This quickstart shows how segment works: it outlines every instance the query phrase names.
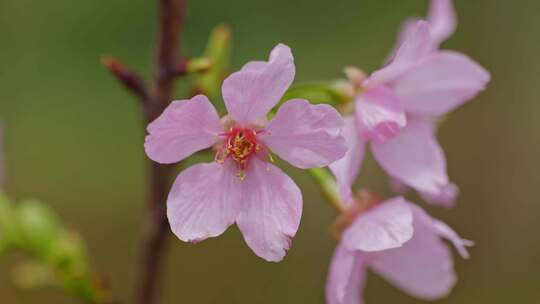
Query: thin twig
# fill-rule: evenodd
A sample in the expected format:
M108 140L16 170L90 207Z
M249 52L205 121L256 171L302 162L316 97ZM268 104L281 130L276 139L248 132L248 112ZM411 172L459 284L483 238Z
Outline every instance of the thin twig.
M119 81L142 101L145 125L156 119L164 110L171 100L174 90L175 79L186 74L187 70L187 61L180 53L180 37L183 26L187 0L158 0L159 8L157 42L153 67L153 78L149 88L145 87L139 77L118 60L109 56L103 57L102 62ZM149 161L148 192L148 198L141 243L141 253L133 293L135 304L152 304L156 302L156 290L158 286L159 272L168 235L168 227L166 215L166 201L172 167Z
M145 101L149 99L149 95L140 77L136 73L132 71L125 65L119 60L109 55L104 55L101 60L102 64L110 71L113 76L115 76L120 83L142 101Z
M141 248L142 252L139 263L139 272L136 278L134 293L134 304L150 304L155 302L156 294L156 289L158 285L158 275L168 234L165 204L169 187L169 182L172 169L170 166L161 165L154 162L149 162L149 194ZM163 111L172 99L175 76L173 72L180 57L180 36L183 25L186 6L186 0L159 0L159 23L156 51L154 61L153 79L149 98L144 103L144 113L146 125L157 118Z

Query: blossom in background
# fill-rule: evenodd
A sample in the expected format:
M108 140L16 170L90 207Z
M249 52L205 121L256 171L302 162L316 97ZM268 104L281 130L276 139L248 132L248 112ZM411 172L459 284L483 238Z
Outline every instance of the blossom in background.
M343 157L346 151L345 142L341 135L343 120L335 109L327 105L311 105L307 100L295 99L283 103L270 123L266 119L266 115L279 101L294 79L295 67L290 47L280 44L272 50L269 61L253 61L248 63L239 71L230 75L223 83L222 93L229 115L221 119L206 96L198 95L189 100L175 101L149 126L145 144L145 151L152 160L164 164L177 162L200 150L212 147L216 149L215 162L195 165L183 171L175 181L167 201L167 214L173 232L183 241L196 242L222 234L230 225L236 222L248 246L259 256L269 261L280 261L285 255L298 228L302 211L302 195L296 184L277 167L269 163L271 151L298 168L323 167Z
M361 73L354 73L356 77L353 81L360 87L355 102L355 115L346 119L346 128L344 132L349 148L346 157L330 166L346 196L350 196L350 186L358 175L364 155L365 145L369 142L375 159L391 177L398 183L415 189L428 201L449 207L453 205L458 189L448 178L446 170L446 160L442 149L436 139L436 119L450 112L473 98L484 89L490 79L490 74L467 56L457 52L439 50L439 44L455 30L455 19L451 2L446 0L433 0L428 21L410 21L406 23L399 40L401 41L389 64L372 74L366 79L362 79Z
M434 46L438 48L440 44L450 37L455 31L457 27L457 19L454 6L453 5L452 0L431 0L429 10L426 19L430 27L431 38ZM420 18L410 18L405 21L401 27L396 44L390 54L389 59L392 60L395 55L397 50L405 41L408 37L414 33L415 27Z
M449 293L456 281L451 251L443 239L451 242L464 259L469 257L465 246L471 246L472 242L461 238L446 224L429 216L424 210L400 197L396 197L377 204L356 214L349 226L343 231L340 242L334 253L329 270L326 287L326 304L363 304L363 290L366 283L368 268L384 278L397 287L414 297L426 300L431 300L443 297Z

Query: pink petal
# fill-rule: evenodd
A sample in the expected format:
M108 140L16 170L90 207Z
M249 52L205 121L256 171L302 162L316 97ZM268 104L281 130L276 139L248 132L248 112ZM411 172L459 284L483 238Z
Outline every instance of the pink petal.
M395 83L395 91L400 98L407 112L431 116L444 114L455 109L476 96L480 91L484 90L490 79L490 74L482 67L466 56L456 52L445 51L435 53L431 55L409 71Z
M431 218L421 209L413 204L411 204L414 220L414 235L412 239L399 248L377 252L370 261L370 265L374 271L399 288L411 295L418 298L428 300L433 300L446 296L450 292L456 281L456 276L453 267L453 259L450 250L433 229Z
M468 259L470 256L466 247L470 247L474 245L474 242L469 240L463 239L450 227L445 223L439 220L433 219L433 225L436 232L442 237L450 241L454 246L463 259Z
M339 186L340 192L343 202L348 202L352 197L351 188L359 173L363 160L365 149L365 144L358 133L354 117L348 117L344 119L345 123L345 126L343 130L343 135L348 149L344 157L329 165L330 169L336 178L336 181Z
M241 182L235 175L235 164L229 161L224 164L212 163L194 165L180 173L173 185L167 201L167 213L170 225L175 235L180 239L184 241L196 242L222 234L236 219L240 211L242 199Z
M455 32L457 25L457 19L455 11L452 0L431 0L429 12L427 17L430 27L433 40L436 46L440 44L451 36Z
M426 202L446 208L450 208L454 207L458 196L460 192L458 186L451 182L447 184L440 186L435 193L425 192L420 192L419 194ZM405 194L410 190L409 186L398 179L390 177L390 186L393 192L401 194Z
M217 140L217 134L223 131L217 112L206 96L198 95L189 100L173 101L157 119L148 125L147 129L149 134L145 140L145 151L149 158L157 162L166 164L180 161L185 158L198 151L212 146Z
M364 303L362 294L367 280L367 269L365 259L362 253L348 251L341 243L336 249L332 258L326 284L326 304L360 304Z
M415 25L414 30L398 49L394 58L390 64L372 74L369 79L364 82L365 87L372 87L380 85L389 84L407 72L410 68L414 67L416 63L424 58L434 50L433 42L430 35L430 31L428 23L424 21L418 21Z
M457 26L457 20L454 7L451 0L431 0L427 21L429 25L432 41L434 48L438 48L439 45L453 34ZM416 25L421 19L416 18L409 18L401 26L397 41L386 62L390 61L394 58L397 51L402 44L414 33Z
M290 178L278 168L270 164L254 159L249 166L242 184L244 206L237 220L238 225L248 246L253 250L255 254L268 261L281 261L290 247L293 238L299 226L302 210L302 196L300 190Z
M382 86L380 86L369 89L359 96L355 103L356 115L359 131L363 138L367 140L383 141L393 137L406 125L406 116L398 96L390 89Z
M249 124L266 115L280 100L283 95L294 79L295 71L295 67L290 47L279 43L272 51L268 63L260 62L248 63L243 69L230 75L224 82L222 88L222 92L225 103L229 113L235 121L244 124Z
M267 67L269 63L265 61L251 61L247 63L242 67L241 71L255 71L257 72L262 71Z
M459 190L458 186L453 183L449 183L441 186L435 193L425 192L421 192L420 195L424 200L430 203L444 207L451 208L455 206L456 201L459 194Z
M417 18L409 18L405 20L400 27L400 30L398 35L397 40L392 49L385 62L389 63L390 62L394 59L399 48L410 36L414 34L416 28L416 24L421 20Z
M273 120L268 124L266 131L261 138L264 143L274 152L288 162L297 167L304 169L325 166L343 157L347 151L344 138L340 135L344 124L342 117L335 109L328 105L311 105L308 101L300 99L294 99L288 101L281 106Z
M381 142L372 142L372 151L375 158L388 174L420 192L438 193L444 185L449 183L446 171L446 162L444 154L435 137L432 123L418 119L409 119L407 126L403 128L398 136L392 139Z
M386 201L370 209L366 212L358 216L350 227L345 230L342 239L343 244L349 250L360 250L368 252L377 251L400 247L413 236L413 217L411 209L406 201L401 197L397 197Z

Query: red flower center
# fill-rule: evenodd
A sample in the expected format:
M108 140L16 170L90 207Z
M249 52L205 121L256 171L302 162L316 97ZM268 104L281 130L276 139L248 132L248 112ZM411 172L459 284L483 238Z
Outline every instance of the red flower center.
M222 146L217 152L215 158L218 163L224 163L228 157L235 161L239 169L238 176L240 179L244 179L246 170L250 159L254 156L263 159L264 154L268 154L271 161L270 155L262 144L257 140L257 135L263 131L256 131L250 128L234 127L227 132L219 135L226 137Z
M259 144L257 143L256 132L250 129L233 128L229 134L226 142L227 148L227 154L230 156L244 169L246 165L249 158L255 153L260 150Z

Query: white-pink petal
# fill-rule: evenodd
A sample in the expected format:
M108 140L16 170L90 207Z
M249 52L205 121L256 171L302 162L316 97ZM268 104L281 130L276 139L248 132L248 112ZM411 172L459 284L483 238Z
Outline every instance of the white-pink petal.
M384 62L389 63L394 59L399 48L414 32L416 28L416 24L421 20L417 18L408 18L401 24L397 39L392 49Z
M242 233L247 244L258 256L268 261L277 262L282 260L290 246L299 226L302 210L302 196L299 188L288 176L277 167L254 159L248 168L245 179L242 181L243 207L237 220L238 227Z
M414 224L414 235L412 239L399 248L382 251L374 254L370 260L370 266L377 273L396 286L414 297L427 300L434 300L448 295L456 281L456 277L453 267L453 260L451 252L447 246L433 229L432 220L423 210L418 207L411 204L413 210Z
M280 100L283 95L294 79L295 73L295 68L293 56L289 47L280 43L272 51L268 62L264 62L258 61L249 63L241 70L230 75L224 82L222 88L222 92L225 104L231 117L236 121L242 124L247 124L252 123L265 116Z
M364 303L362 294L366 283L367 275L367 269L364 255L359 252L354 252L347 250L341 243L336 249L332 258L326 282L326 304L360 304Z
M215 163L197 164L183 171L175 181L167 201L167 214L172 231L179 239L189 242L198 242L210 237L214 237L222 234L235 221L239 214L242 201L242 182L235 176L236 170L235 164L230 160L222 164Z
M206 96L198 95L189 100L173 101L157 119L148 125L147 130L149 134L146 137L144 147L149 158L157 162L166 164L178 162L196 152L211 146L217 141L217 134L223 131L217 112Z
M432 37L435 45L439 45L448 38L454 33L457 26L457 19L455 11L452 0L431 0L427 20L430 26Z
M436 193L440 191L441 187L449 183L446 171L446 160L442 149L437 142L433 128L432 122L416 119L409 119L407 126L401 130L400 134L396 137L382 142L372 142L371 146L374 157L389 175L399 180L420 192L425 192Z
M401 197L397 197L386 201L373 207L364 213L360 214L351 225L344 232L342 238L343 245L349 250L360 250L365 252L369 252L385 250L400 247L405 243L410 240L413 235L413 215L408 203Z
M452 0L431 0L427 20L430 30L433 48L438 49L439 45L451 36L454 32L457 26L457 19L453 5ZM397 40L386 61L389 62L394 58L398 49L414 32L417 24L421 19L417 18L409 18L401 25Z
M383 141L393 137L406 125L406 116L398 96L393 91L393 90L383 86L377 86L367 90L358 97L355 103L355 108L356 120L360 134L365 140Z
M437 219L433 219L433 226L436 232L442 237L446 239L451 242L463 259L468 259L470 256L466 247L470 247L474 245L474 242L466 239L461 238L454 230L445 223Z
M432 116L439 116L451 111L473 98L485 88L490 79L490 74L485 69L468 57L460 53L448 51L443 51L434 53L396 80L394 87L396 93L400 98L405 110L409 113Z
M437 191L433 193L429 192L419 192L420 196L427 202L436 205L441 206L446 208L450 208L454 207L458 196L459 196L459 189L457 185L451 182L441 186Z
M311 105L308 101L301 99L294 99L288 101L281 106L273 120L270 122L261 137L261 140L274 152L283 159L295 166L304 169L326 166L344 156L347 150L345 142L341 134L344 123L342 118L338 112L332 107L328 105Z
M343 131L343 135L348 149L344 157L336 161L329 165L330 170L334 175L340 191L341 197L343 202L348 202L352 197L352 186L360 171L365 151L365 143L358 132L354 117L348 117L344 119L345 124Z
M434 51L434 45L432 40L428 23L424 21L417 21L411 33L399 47L392 61L387 65L381 69L373 73L363 84L367 87L372 87L380 85L388 85L400 77L417 63Z

